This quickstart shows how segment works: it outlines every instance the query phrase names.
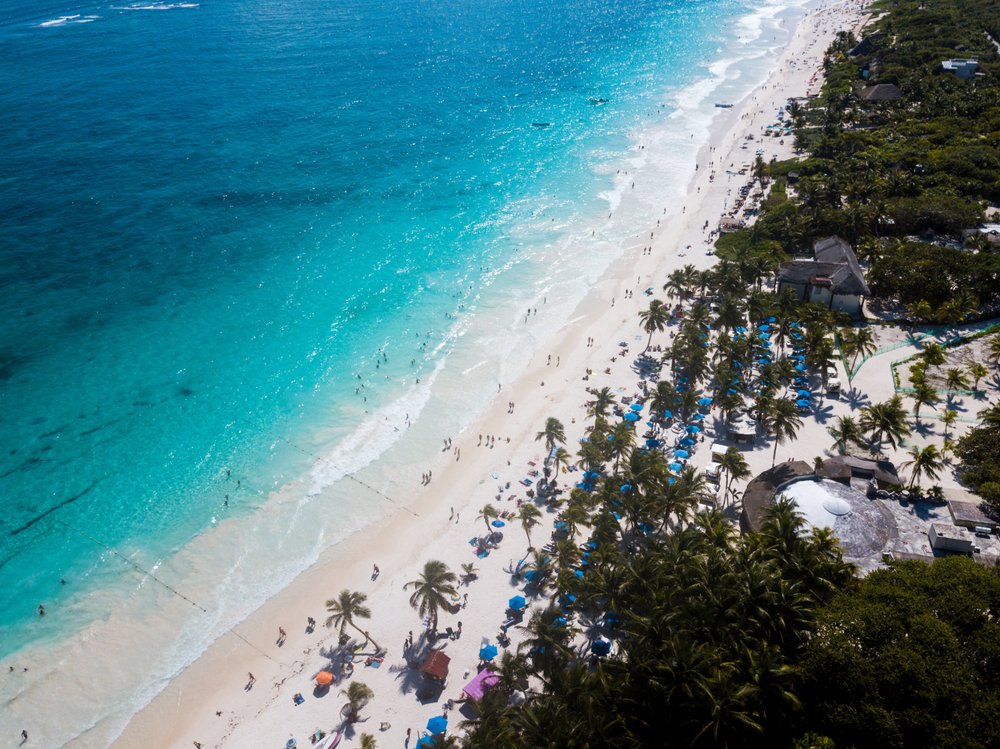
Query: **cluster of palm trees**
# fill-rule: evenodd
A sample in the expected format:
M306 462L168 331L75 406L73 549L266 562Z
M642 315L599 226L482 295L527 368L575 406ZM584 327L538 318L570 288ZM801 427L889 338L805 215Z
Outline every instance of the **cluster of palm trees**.
M852 576L852 568L843 562L834 538L825 530L807 533L791 502L778 501L760 534L739 537L717 509L695 513L684 526L643 532L613 519L611 501L623 476L609 474L595 494L599 495L585 576L551 577L555 593L548 605L533 612L516 655L506 653L497 666L500 683L482 700L479 716L468 722L468 747L557 746L647 747L652 746L726 746L786 743L796 732L798 709L793 661L807 640L816 609ZM596 660L587 647L575 645L583 629L591 640L599 632L615 640L616 657Z

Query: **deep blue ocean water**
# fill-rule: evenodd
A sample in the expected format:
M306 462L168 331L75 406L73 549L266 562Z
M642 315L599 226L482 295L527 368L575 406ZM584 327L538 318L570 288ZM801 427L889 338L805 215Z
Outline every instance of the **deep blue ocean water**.
M555 3L524 0L299 0L222 0L106 4L0 1L0 436L0 659L83 627L96 612L80 603L69 617L38 619L37 604L57 607L136 576L124 557L147 569L213 528L213 515L254 513L275 489L307 470L313 459L294 446L304 441L320 452L344 437L361 413L360 397L373 409L440 365L454 321L516 254L537 250L522 243L543 212L567 226L608 209L599 196L613 181L596 167L626 153L632 132L661 104L663 91L694 82L719 55L734 19L753 8L736 0L569 0Z

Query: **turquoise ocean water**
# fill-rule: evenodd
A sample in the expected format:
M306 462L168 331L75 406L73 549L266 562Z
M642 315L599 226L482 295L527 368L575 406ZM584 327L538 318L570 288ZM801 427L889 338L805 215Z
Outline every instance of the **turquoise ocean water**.
M187 662L345 534L390 508L397 475L437 448L441 434L455 434L527 360L533 345L557 328L635 230L682 194L719 100L736 100L759 81L803 3L626 0L490 1L245 0L100 4L0 0L0 436L0 664L19 667L0 687L5 731L59 703L65 719L50 730L49 746L101 746ZM162 666L152 685L124 655L104 684L78 695L93 662L128 652L140 642ZM546 318L530 333L511 333L524 309L547 297ZM617 172L624 166L642 183L631 190ZM274 563L265 575L254 562L258 550ZM197 607L175 597L158 580L182 591ZM342 477L354 472L382 495Z

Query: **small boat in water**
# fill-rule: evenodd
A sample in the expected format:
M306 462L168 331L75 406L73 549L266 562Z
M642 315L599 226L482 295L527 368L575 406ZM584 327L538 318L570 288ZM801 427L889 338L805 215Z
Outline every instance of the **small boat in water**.
M603 98L590 98L589 103L596 105L601 105L606 103L610 100Z
M734 104L728 103L715 103L715 107L720 108L732 108Z
M545 128L550 127L551 123L547 122L535 122L531 123L532 127L539 128Z

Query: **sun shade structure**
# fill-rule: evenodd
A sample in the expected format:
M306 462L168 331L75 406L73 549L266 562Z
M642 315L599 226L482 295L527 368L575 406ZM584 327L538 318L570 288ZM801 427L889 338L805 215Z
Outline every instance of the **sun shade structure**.
M433 650L424 660L420 667L421 674L443 681L447 678L450 661L450 657L440 650Z
M334 678L332 673L325 671L321 671L316 675L315 680L316 684L322 686L328 686L333 683Z
M428 720L426 728L431 734L436 735L446 733L448 723L447 718L440 716L435 716Z
M500 677L496 674L487 668L479 672L462 690L465 695L471 700L478 701L482 699L486 692L500 682Z
M517 595L509 599L508 604L509 608L516 611L520 611L526 607L526 600L523 596Z

